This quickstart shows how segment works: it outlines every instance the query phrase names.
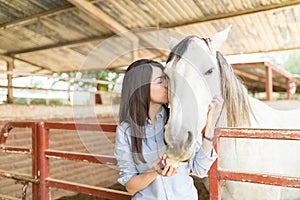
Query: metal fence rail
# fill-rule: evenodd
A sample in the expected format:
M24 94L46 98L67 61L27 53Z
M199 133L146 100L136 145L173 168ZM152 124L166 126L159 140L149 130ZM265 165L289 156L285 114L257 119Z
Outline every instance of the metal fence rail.
M300 188L300 177L296 177L284 176L268 174L258 174L239 172L232 171L228 170L220 169L218 158L212 166L209 173L210 183L210 200L221 200L221 189L220 180L225 180L245 182L263 184L296 188ZM259 139L266 139L289 140L300 140L300 130L285 130L263 129L250 129L230 128L226 128L220 129L215 129L215 134L219 136L215 145L215 148L218 155L223 152L220 152L220 137L236 138Z
M4 125L0 133L0 151L8 153L28 154L32 154L32 175L17 174L17 173L0 170L0 177L14 179L21 182L25 188L30 182L32 185L32 194L33 200L50 200L50 187L58 188L91 195L112 199L131 199L131 196L126 192L88 185L50 178L50 158L57 158L109 165L116 165L117 161L113 156L102 155L54 150L49 148L49 137L51 129L70 130L102 131L109 132L115 132L116 128L116 124L87 124L65 123L25 122L9 122ZM267 174L255 174L240 172L236 172L219 168L219 160L217 159L209 171L210 185L210 200L221 200L221 191L220 180L242 181L245 182L265 184L289 187L300 188L300 177L279 176ZM247 129L228 128L224 129L215 129L215 133L220 136L215 144L215 148L218 154L223 153L219 151L220 141L220 137L259 139L299 140L300 140L300 130L283 130L261 129ZM9 136L9 132L14 128L31 128L32 132L32 144L31 148L5 146L4 144ZM25 189L25 198L26 196L26 187Z
M0 151L8 153L24 153L32 155L32 176L18 174L11 172L0 170L0 177L14 179L19 181L23 181L24 185L32 184L32 200L50 200L50 187L62 189L111 199L131 199L129 193L121 191L100 187L70 182L51 178L50 175L50 162L49 158L58 158L102 164L111 165L116 165L116 160L113 156L99 155L84 153L60 151L49 149L49 137L51 129L70 130L104 131L107 132L115 132L116 128L116 124L86 124L64 123L25 122L9 122L2 127L0 134ZM32 148L14 147L3 146L9 136L9 132L14 128L32 128ZM26 190L25 192L22 199L26 199ZM10 198L6 196L5 198Z

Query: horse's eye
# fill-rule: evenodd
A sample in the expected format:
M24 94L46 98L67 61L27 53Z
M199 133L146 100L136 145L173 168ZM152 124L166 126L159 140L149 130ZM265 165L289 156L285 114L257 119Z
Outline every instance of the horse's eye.
M204 73L204 75L208 75L212 74L213 70L213 68L210 69Z

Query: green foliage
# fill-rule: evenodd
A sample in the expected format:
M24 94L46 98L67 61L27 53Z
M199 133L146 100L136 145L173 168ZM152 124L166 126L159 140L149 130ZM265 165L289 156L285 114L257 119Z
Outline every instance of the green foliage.
M109 70L103 70L99 71L91 71L77 72L73 72L58 74L58 77L66 77L67 80L61 79L56 80L53 84L53 85L58 82L60 81L64 81L69 82L70 86L74 86L76 88L80 90L87 90L89 89L97 86L96 81L98 80L111 81L115 82L120 75L119 73L113 72ZM113 87L107 84L98 84L98 88L97 89L101 91L108 91L112 90ZM92 82L83 81L85 80L89 80ZM74 80L72 81L69 80Z
M293 74L300 74L300 50L292 50L294 51L290 51L272 52L266 53L261 55L261 59L262 59L271 63L277 67L282 68Z
M65 102L61 99L51 99L49 102L50 105L63 105L64 103Z
M300 74L300 51L292 51L294 52L289 53L287 59L284 64L284 68L291 73L296 74Z
M14 101L13 99L14 104L27 104L27 99L26 98L22 98L14 97Z
M40 98L35 98L31 100L31 104L35 105L46 104L46 99Z
M114 82L119 78L120 74L118 73L107 70L103 70L105 71L102 71L99 75L97 79L100 80L102 80ZM112 91L113 89L114 88L110 85L104 84L100 84L97 89L101 91Z
M14 104L17 104L22 105L30 103L30 104L37 105L43 105L47 104L47 99L41 98L35 98L31 99L25 98L15 97L14 100ZM50 105L64 105L65 103L63 99L50 99L48 103Z

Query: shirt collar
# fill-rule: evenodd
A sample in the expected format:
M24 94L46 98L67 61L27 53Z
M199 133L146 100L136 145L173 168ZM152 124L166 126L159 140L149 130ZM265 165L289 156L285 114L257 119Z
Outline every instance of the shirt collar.
M166 112L164 108L162 107L161 111L156 115L156 119L162 119L160 118L164 119L166 115ZM152 123L149 117L147 117L146 121L147 125L151 125Z

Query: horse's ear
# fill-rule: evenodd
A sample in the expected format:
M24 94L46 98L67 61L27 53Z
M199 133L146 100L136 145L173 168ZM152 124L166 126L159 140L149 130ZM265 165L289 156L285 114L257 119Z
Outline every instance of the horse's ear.
M221 46L225 41L227 38L230 30L232 26L233 25L230 25L222 31L219 32L215 34L211 37L212 43L212 45L215 51L218 51Z
M180 41L177 39L171 36L169 40L169 48L172 50Z

